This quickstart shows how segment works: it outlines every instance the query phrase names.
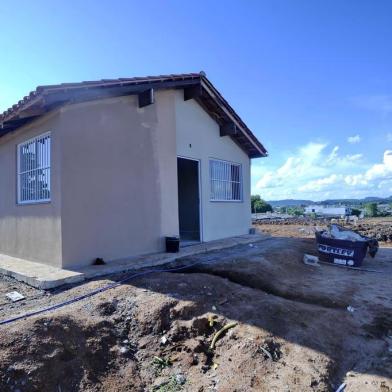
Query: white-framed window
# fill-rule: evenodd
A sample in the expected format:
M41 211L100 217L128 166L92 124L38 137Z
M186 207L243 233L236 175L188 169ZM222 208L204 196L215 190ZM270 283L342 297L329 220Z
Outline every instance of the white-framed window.
M51 161L51 134L49 132L22 143L17 146L17 184L18 204L25 204L43 202L49 202L51 195L51 175L50 171Z
M210 159L210 178L211 188L210 201L242 201L242 168L241 164L234 163L215 159Z

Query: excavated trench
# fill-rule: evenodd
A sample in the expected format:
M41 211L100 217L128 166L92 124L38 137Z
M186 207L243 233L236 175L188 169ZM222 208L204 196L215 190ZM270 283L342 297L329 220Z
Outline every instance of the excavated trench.
M193 267L179 271L174 271L171 273L200 274L205 274L225 279L233 283L238 284L244 287L261 291L267 294L282 298L288 300L304 304L339 310L345 310L349 305L347 301L334 299L317 295L313 293L307 296L302 293L291 291L289 287L287 290L274 286L271 282L264 280L259 276L252 275L236 270L211 268L204 266Z
M197 357L197 361L186 367L189 380L198 385L203 385L204 380L214 374L214 363L219 363L218 373L229 374L234 370L229 366L234 356L253 364L258 373L262 372L250 358L257 354L264 368L276 372L289 383L293 383L289 364L291 352L297 350L304 355L305 370L309 360L315 361L306 348L313 348L320 353L315 363L322 370L312 373L312 384L301 381L302 390L325 391L334 390L344 381L346 372L363 363L366 372L368 358L378 358L385 354L379 346L362 351L356 349L347 331L342 328L340 333L348 337L335 340L328 333L329 329L340 328L345 322L336 317L336 326L325 325L326 338L320 341L309 332L306 338L293 339L293 330L302 331L302 325L296 318L297 311L306 310L298 304L315 305L303 313L300 318L312 315L307 327L316 324L323 313L319 307L339 311L346 305L316 297L304 297L304 293L291 291L289 285L245 269L245 264L216 260L216 262L182 270L186 274L194 274L193 277L154 274L148 281L141 279L135 286L142 290L139 297L132 297L132 287L122 286L115 295L110 292L104 294L106 300L95 298L76 309L86 309L89 320L83 319L83 310L80 315L50 316L35 321L23 335L16 337L16 341L9 339L3 350L9 353L0 367L0 390L14 390L18 388L24 391L52 390L65 392L79 390L91 391L105 390L118 392L121 385L132 382L133 390L145 390L155 379L151 362L155 355L175 355L186 364ZM234 334L220 343L224 349L218 349L213 357L208 349L211 336L225 324L225 317L230 317L233 308L229 307L215 319L213 329L204 310L210 311L213 300L203 292L204 284L210 288L219 286L239 293L236 301L254 296L254 312L257 312L258 299L267 294L274 296L265 302L277 307L292 310L278 315L275 325L275 313L266 321L266 326L277 325L272 334L262 335L262 341L257 341L259 333L251 335L257 344L244 338L249 331L246 321L242 327L246 334ZM389 316L386 312L370 332L378 339L382 338L391 325ZM284 324L292 322L292 329L287 340L279 339ZM199 294L192 305L188 302L180 303L184 298L188 298L189 290ZM358 347L368 343L368 338L360 337L361 332L357 337ZM159 342L163 333L169 339L165 346ZM293 301L290 306L282 305L281 299ZM230 286L229 282L244 287L244 291ZM239 319L246 319L247 315L244 310ZM387 371L375 369L383 375ZM245 289L258 290L251 293ZM347 357L340 353L351 353ZM204 300L209 304L205 309ZM125 346L126 352L119 351ZM264 314L268 319L268 309ZM175 291L176 297L170 296ZM132 299L125 299L127 294Z
M263 279L259 276L245 272L240 271L241 265L237 264L234 271L228 262L215 263L217 264L202 265L183 270L182 273L187 274L195 274L208 275L224 279L232 283L282 299L295 302L295 303L315 306L330 310L347 312L348 302L336 300L326 297L313 293L305 297L305 293L290 291L289 285L282 285L280 288L273 284L272 280ZM334 385L340 385L343 381L347 372L357 366L368 366L368 357L370 353L376 358L383 357L384 353L383 341L386 336L388 331L392 331L391 317L386 315L374 319L373 324L364 326L364 331L372 335L373 342L378 342L380 347L369 349L369 351L365 356L361 351L356 352L352 346L350 349L351 356L347 358L341 358L339 353L331 354L332 359L327 367L328 383ZM347 340L353 338L348 336ZM381 367L384 366L381 362ZM358 337L359 340L363 339Z
M195 262L200 265L163 275L156 273L103 294L63 309L62 315L51 313L41 318L21 322L21 333L6 334L0 339L3 355L0 370L0 391L27 391L52 390L65 392L78 390L91 391L125 391L125 385L131 383L135 390L145 390L155 379L151 362L155 355L176 355L188 373L189 381L201 386L215 372L214 363L220 364L217 371L221 378L237 370L229 364L242 361L251 364L251 371L262 374L260 382L270 383L262 371L278 372L284 382L293 386L297 381L301 390L325 391L334 390L345 380L346 372L356 367L371 380L374 374L384 376L389 372L385 358L389 354L384 342L392 330L392 319L388 309L377 309L372 305L373 321L362 319L359 328L355 318L362 309L352 314L346 311L347 298L353 298L355 287L348 279L342 290L329 290L329 283L321 287L317 286L319 271L310 270L299 262L307 246L293 242L289 253L272 239L263 243L263 250L256 244L180 260L164 267L185 267ZM227 319L239 320L239 326L221 342L213 357L209 350L209 344L214 333L226 324ZM304 370L297 379L291 379L292 365ZM213 327L209 326L212 304L218 307L213 323ZM304 378L312 373L312 380L305 384ZM339 300L339 293L347 294L346 300ZM164 334L169 343L161 344L161 338ZM310 361L318 371L308 370ZM322 330L324 335L322 339L316 333ZM253 356L258 355L259 361L252 361ZM245 367L242 375L248 376Z

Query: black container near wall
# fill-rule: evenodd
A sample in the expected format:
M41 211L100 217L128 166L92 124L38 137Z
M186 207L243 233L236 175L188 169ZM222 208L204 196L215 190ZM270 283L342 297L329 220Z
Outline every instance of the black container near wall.
M179 251L180 240L178 236L172 236L170 237L165 237L166 243L166 252L171 253L178 253Z

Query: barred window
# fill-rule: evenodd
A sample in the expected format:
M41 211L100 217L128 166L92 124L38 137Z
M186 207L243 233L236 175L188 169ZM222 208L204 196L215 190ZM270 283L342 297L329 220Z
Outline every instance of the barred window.
M242 165L220 160L210 160L210 174L211 190L210 201L242 201L242 170L241 166Z
M24 204L50 201L51 192L50 194L51 183L50 174L51 152L51 137L50 133L46 133L18 145L17 149L18 161L18 204Z

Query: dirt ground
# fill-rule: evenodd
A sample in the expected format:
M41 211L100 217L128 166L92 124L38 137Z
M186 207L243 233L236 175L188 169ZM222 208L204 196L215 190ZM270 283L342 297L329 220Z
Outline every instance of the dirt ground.
M59 309L0 327L0 391L52 391L57 392L80 391L161 391L335 391L344 381L347 391L392 391L392 249L382 248L375 259L367 259L364 265L382 273L361 272L330 266L309 266L302 263L303 252L315 253L315 244L313 238L292 238L276 233L250 245L243 245L182 260L175 266L193 264L192 268L174 273L163 272L142 276L118 287ZM0 279L0 296L12 289L26 294L26 300L13 304L0 304L1 320L74 298L125 277L118 275L50 292L39 291L9 279ZM237 323L220 336L213 350L209 347L216 332L229 323Z
M301 219L296 219L262 223L256 225L257 229L262 232L276 236L300 238L314 238L315 230L324 229L328 226L324 220ZM392 217L382 217L378 218L367 218L359 220L356 224L345 224L343 220L338 222L343 226L356 231L363 235L367 236L371 238L376 238L382 247L392 247Z

